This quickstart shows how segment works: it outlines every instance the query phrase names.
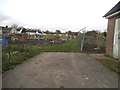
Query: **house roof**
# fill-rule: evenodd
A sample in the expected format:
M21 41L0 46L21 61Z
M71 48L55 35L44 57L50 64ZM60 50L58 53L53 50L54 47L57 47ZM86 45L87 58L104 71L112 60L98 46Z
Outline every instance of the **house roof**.
M0 29L8 31L12 31L10 30L13 28L9 27L0 26Z
M119 11L120 11L120 0L111 10L106 13L103 17L106 17L110 15Z

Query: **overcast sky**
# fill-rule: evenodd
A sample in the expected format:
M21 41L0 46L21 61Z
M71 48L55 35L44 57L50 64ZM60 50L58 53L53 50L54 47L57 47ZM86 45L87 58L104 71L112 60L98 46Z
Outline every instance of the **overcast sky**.
M2 20L0 24L1 25L8 25L17 24L20 26L28 27L29 28L35 28L43 30L56 31L54 30L58 29L62 31L66 31L70 30L73 31L77 31L85 27L88 29L86 30L100 30L102 31L106 29L107 27L107 19L103 18L102 16L106 13L115 5L120 1L118 0L0 0L0 17Z

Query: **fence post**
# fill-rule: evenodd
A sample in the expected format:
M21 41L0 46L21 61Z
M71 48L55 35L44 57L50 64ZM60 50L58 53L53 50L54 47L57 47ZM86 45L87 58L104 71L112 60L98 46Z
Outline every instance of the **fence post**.
M10 57L11 56L10 53L10 39L8 43L9 53L9 62L11 62Z
M78 37L78 48L80 48L81 37L79 32Z
M29 51L31 55L31 44L29 39L30 50Z
M81 42L81 51L83 51L83 46L84 42L85 32L83 35L83 40Z
M81 40L81 48L80 46L81 51L83 51L84 39L86 31L86 27L85 27L77 32L81 33L79 32L82 31L83 31L83 38Z

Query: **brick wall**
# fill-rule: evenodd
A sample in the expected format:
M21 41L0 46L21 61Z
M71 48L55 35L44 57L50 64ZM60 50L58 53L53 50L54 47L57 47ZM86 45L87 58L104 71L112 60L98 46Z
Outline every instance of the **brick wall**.
M106 54L110 56L113 56L113 48L114 36L115 22L117 18L119 18L120 15L118 15L113 17L112 17L108 19L107 33L107 37L106 46Z

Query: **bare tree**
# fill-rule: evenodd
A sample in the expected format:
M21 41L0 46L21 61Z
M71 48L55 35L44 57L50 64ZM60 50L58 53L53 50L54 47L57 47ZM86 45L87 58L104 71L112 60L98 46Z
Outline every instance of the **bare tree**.
M60 34L62 32L59 30L54 31L57 33L55 34Z
M69 30L67 33L69 34L67 35L72 35L72 31Z

